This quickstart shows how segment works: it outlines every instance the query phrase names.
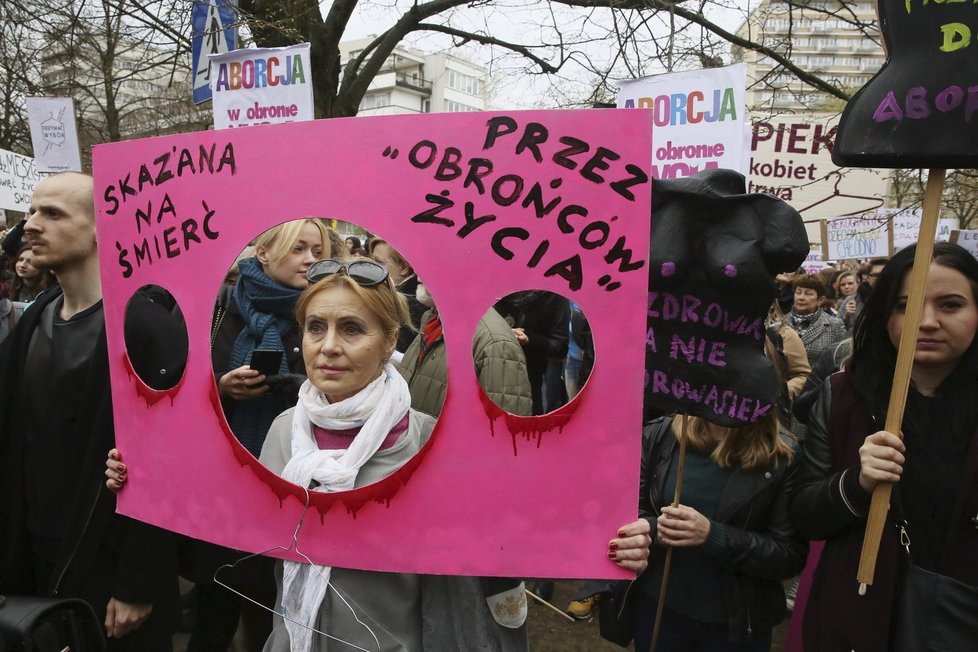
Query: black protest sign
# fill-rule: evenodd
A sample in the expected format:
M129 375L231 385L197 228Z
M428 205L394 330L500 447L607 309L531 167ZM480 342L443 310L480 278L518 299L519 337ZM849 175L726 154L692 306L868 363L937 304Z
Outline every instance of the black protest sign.
M666 412L688 413L729 427L755 422L773 410L780 390L770 363L764 355L765 319L775 296L775 274L796 269L806 258L810 246L800 215L786 203L768 194L745 194L745 178L731 170L709 170L685 179L653 181L652 218L647 316L645 409L647 417Z
M879 0L878 11L888 58L882 69L850 100L843 114L833 153L833 161L838 165L895 168L939 168L976 167L978 159L978 79L975 74L978 51L978 12L975 3L956 0Z

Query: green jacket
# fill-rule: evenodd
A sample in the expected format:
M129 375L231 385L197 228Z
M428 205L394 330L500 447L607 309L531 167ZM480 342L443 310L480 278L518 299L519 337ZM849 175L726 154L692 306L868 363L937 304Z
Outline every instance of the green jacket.
M527 373L525 356L510 327L494 309L490 309L478 323L472 342L472 355L477 376L485 392L501 409L518 416L529 416L532 412L531 392ZM399 369L410 386L413 409L435 416L440 413L445 398L447 382L447 367L444 342L441 336L426 352L419 364L418 358L425 326L434 314L429 310L422 318L420 332L404 353Z

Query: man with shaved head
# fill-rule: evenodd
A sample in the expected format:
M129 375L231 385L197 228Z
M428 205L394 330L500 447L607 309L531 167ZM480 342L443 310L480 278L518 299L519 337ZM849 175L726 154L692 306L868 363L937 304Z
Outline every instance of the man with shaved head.
M0 350L0 593L82 598L89 603L104 622L110 650L170 650L177 598L174 542L170 534L115 513L115 496L104 488L104 459L115 443L91 176L79 173L60 173L42 180L34 192L24 232L34 254L33 265L53 271L59 284L37 296ZM137 293L128 308L125 327L127 343L139 341L138 350L127 351L138 374L158 390L175 385L186 357L186 341L175 335L175 319L168 308Z

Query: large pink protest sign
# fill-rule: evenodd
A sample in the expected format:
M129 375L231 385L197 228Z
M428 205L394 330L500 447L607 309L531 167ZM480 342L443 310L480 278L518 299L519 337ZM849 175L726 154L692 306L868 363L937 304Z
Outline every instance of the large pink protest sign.
M305 509L306 493L263 468L234 439L218 402L208 343L214 303L229 265L255 235L278 223L302 217L331 217L353 222L390 240L410 261L438 301L448 356L448 397L432 438L412 462L385 481L349 492L314 495L298 537L299 549L314 560L335 566L400 571L482 575L616 577L624 573L606 559L607 544L619 525L636 517L642 406L650 201L647 162L651 160L648 112L549 111L343 119L198 133L97 146L93 154L98 228L117 441L130 467L130 480L118 503L122 513L198 538L253 552L288 545ZM473 367L470 344L479 318L502 296L528 288L550 290L571 298L585 310L593 330L597 359L587 385L574 401L548 416L520 418L504 414L483 398ZM130 371L122 330L126 303L138 288L152 283L169 290L183 311L190 340L185 376L172 391L155 393Z

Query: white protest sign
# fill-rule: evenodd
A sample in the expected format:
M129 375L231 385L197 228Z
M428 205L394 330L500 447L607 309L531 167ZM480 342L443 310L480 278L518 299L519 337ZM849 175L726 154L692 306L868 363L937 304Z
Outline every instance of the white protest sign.
M72 99L67 98L27 97L26 102L32 141L37 169L42 172L81 171L80 153Z
M28 210L35 186L47 175L38 171L33 158L5 150L0 150L0 209L13 210L24 212Z
M950 237L950 242L958 245L964 248L978 260L978 231L972 230L952 230Z
M748 192L765 192L784 200L801 213L806 222L836 216L854 216L873 211L882 205L887 192L887 170L846 167L841 169L832 162L831 155L838 127L838 114L771 115L753 114L752 156Z
M823 257L821 248L812 247L802 266L805 271L805 273L811 275L816 274L826 268L828 265Z
M215 129L220 129L302 121L314 119L312 76L310 64L310 45L306 43L283 48L243 49L210 56L211 76Z
M878 209L877 214L891 214L893 219L893 244L896 251L916 243L919 238L920 226L922 215L922 209L894 209ZM940 218L938 222L934 241L943 242L948 241L951 233L957 226L957 220L950 218Z
M731 66L660 75L618 82L617 107L622 108L648 108L653 110L652 126L653 154L652 177L662 179L686 177L705 169L720 168L735 170L747 176L749 169L750 151L745 142L745 111L746 67L743 63Z
M890 256L893 251L892 228L892 215L874 213L858 217L843 217L821 221L822 245L823 258L827 260L846 260Z

